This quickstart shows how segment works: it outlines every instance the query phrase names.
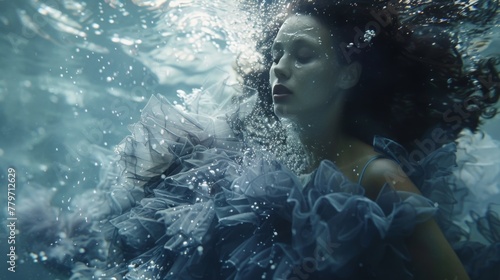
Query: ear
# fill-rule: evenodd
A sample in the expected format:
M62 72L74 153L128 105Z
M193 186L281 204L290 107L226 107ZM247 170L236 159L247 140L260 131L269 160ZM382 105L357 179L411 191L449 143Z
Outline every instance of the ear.
M343 68L341 72L339 82L339 86L343 89L348 89L356 85L358 82L361 74L362 68L361 64L358 62L353 62L346 66L343 66Z

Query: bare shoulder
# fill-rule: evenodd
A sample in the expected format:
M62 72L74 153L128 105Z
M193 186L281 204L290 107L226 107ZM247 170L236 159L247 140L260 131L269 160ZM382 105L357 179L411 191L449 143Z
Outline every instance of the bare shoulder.
M391 159L381 158L371 162L367 167L361 182L361 185L366 189L366 196L372 199L375 199L382 188L386 183L397 190L411 192L420 194L420 190L415 186L404 172L399 164Z
M432 219L416 226L414 232L407 240L408 249L412 258L416 273L416 279L469 279L467 274L455 253L435 221ZM381 158L371 162L367 167L361 183L366 191L366 196L371 199L375 199L383 186L387 183L396 190L411 192L420 194L419 190L411 181L396 162L389 159Z

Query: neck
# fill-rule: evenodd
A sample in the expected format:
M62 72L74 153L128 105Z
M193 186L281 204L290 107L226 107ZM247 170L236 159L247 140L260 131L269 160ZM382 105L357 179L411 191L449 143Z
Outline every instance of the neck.
M340 121L334 122L316 122L312 123L302 123L298 124L298 134L299 138L310 158L310 167L305 171L310 172L317 168L322 160L331 160L335 165L341 169L348 167L363 159L368 155L374 154L373 147L364 143L364 142L343 132L340 126Z
M321 160L328 159L333 160L337 153L337 149L343 137L339 133L338 122L330 121L336 118L314 117L306 119L302 116L300 120L295 122L297 129L298 136L309 157L310 163L310 169L316 168Z
M292 120L297 127L298 136L309 157L310 161L309 167L305 172L310 172L317 168L322 160L331 160L339 169L352 169L351 166L364 159L369 155L375 154L372 146L366 144L357 138L353 137L348 134L344 133L342 128L343 102L339 100L340 101L329 104L308 115L302 115L298 118Z

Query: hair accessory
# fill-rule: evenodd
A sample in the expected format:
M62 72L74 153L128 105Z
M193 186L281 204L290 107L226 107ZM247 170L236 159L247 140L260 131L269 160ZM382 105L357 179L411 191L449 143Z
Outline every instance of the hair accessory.
M367 29L364 34L363 37L364 42L368 43L374 38L376 34L374 30L368 29Z

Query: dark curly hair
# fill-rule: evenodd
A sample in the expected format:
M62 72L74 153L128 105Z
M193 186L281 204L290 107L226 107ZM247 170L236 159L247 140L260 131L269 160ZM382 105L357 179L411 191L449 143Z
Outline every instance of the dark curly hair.
M381 135L399 142L410 149L414 148L415 141L427 137L437 128L444 132L440 137L441 144L455 140L461 130L466 128L476 132L482 118L492 118L496 113L495 105L500 95L500 79L495 66L499 64L499 58L482 59L470 65L464 64L463 54L459 49L459 39L455 28L466 21L483 27L494 17L498 8L498 0L479 0L472 9L464 2L445 0L424 1L350 0L298 0L292 2L285 14L297 14L312 15L330 29L337 46L336 52L342 63L360 62L363 68L359 82L347 95L344 111L343 126L344 131L372 145L374 135ZM258 111L267 115L269 119L277 119L273 115L268 73L271 63L270 48L279 28L285 17L275 17L264 30L263 35L257 46L266 67L243 74L245 85L258 89L260 101ZM275 6L270 11L278 14Z

